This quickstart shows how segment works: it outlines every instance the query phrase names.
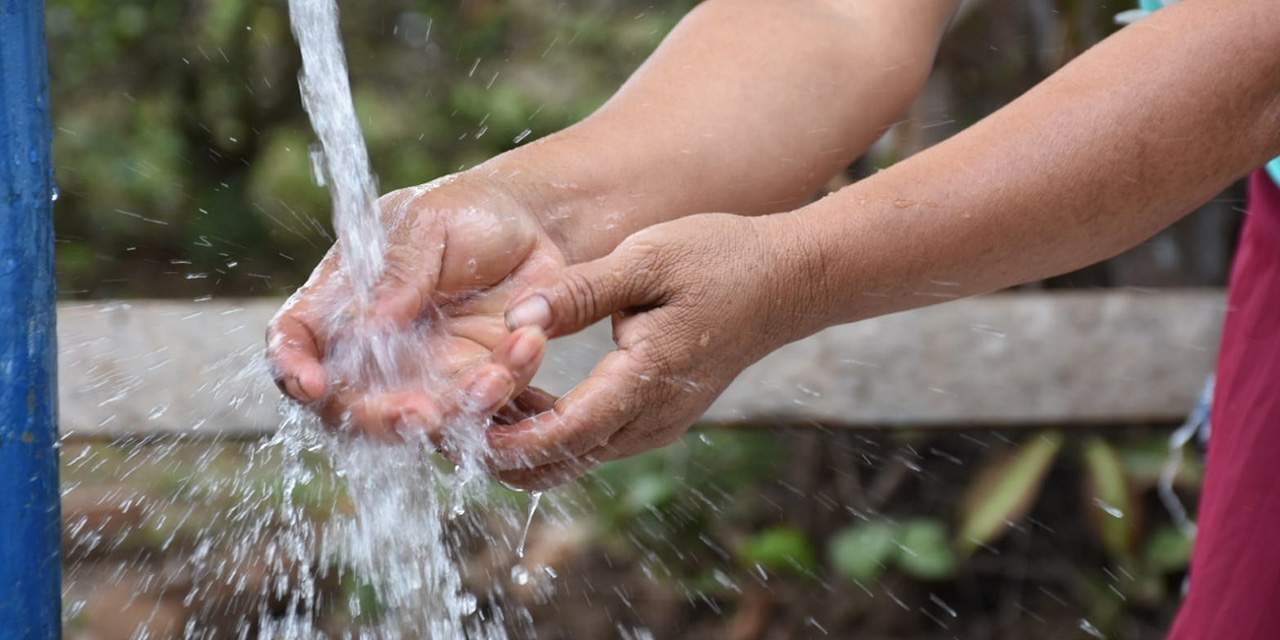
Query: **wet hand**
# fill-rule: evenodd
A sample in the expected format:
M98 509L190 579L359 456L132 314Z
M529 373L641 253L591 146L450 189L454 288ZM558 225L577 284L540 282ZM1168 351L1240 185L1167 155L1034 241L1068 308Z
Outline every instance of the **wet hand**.
M587 378L548 411L512 425L495 427L489 431L490 468L507 484L532 490L565 482L606 461L629 456L673 443L695 422L741 371L774 349L797 338L797 310L803 309L806 280L813 277L779 254L786 238L768 237L772 221L721 214L705 214L657 225L632 235L605 258L567 268L549 282L514 301L506 315L508 328L539 327L554 337L576 332L610 315L617 348L604 357Z
M539 394L525 391L544 354L546 338L540 330L508 331L502 313L514 295L560 272L565 257L544 230L534 211L537 199L529 191L473 174L463 174L425 185L389 193L378 201L386 234L385 271L366 301L357 300L344 270L341 242L335 244L304 285L288 300L267 329L268 356L278 385L288 396L313 408L325 421L379 437L397 439L407 431L422 430L438 440L441 427L460 414L490 415L501 408L546 407ZM370 370L369 354L352 351L393 350L385 359L396 363L395 371Z

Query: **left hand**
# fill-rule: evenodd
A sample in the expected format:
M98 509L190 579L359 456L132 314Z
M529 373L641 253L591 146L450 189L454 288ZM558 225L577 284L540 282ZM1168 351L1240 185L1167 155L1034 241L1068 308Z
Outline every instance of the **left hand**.
M518 298L505 313L509 330L538 325L552 337L574 333L611 314L616 349L604 357L588 378L541 415L489 430L490 468L508 485L529 489L547 488L578 476L602 463L667 445L678 439L748 365L797 337L810 273L789 265L797 262L790 252L778 251L787 238L780 238L771 219L705 213L654 226L631 235L607 257L564 269L554 281Z
M513 421L548 406L543 393L526 387L544 356L545 338L537 328L508 333L503 322L503 307L532 284L552 278L565 264L564 252L548 234L542 185L547 181L517 170L518 178L494 179L495 168L472 171L388 194L378 202L386 239L384 272L366 300L357 299L345 268L342 242L334 245L308 281L282 308L268 329L268 356L278 384L287 395L312 408L326 423L383 439L396 441L413 432L425 434L438 444L472 434L470 430L452 429L454 438L443 438L446 425L470 425L497 412L496 420Z

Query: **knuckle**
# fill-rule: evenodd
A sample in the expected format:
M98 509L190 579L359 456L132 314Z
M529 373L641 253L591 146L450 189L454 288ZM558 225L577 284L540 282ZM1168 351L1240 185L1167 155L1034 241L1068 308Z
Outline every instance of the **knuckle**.
M569 272L562 282L562 301L566 304L569 317L565 319L575 326L584 326L597 318L601 301L598 296L599 292L597 285L584 275L576 272Z
M404 218L409 212L422 206L420 189L411 187L391 191L381 196L377 201L379 213L384 223L393 223Z
M626 258L626 265L631 272L654 270L665 265L669 262L671 253L677 248L674 241L662 234L656 233L649 230L644 230L628 238L623 245L623 254Z

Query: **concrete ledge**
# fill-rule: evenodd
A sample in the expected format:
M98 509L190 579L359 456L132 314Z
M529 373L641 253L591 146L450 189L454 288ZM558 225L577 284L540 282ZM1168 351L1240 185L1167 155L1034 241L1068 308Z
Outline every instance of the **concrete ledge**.
M1215 360L1224 306L1222 292L1192 290L1151 293L1124 291L998 294L838 327L777 351L744 373L703 418L706 424L819 424L835 427L926 426L1023 426L1177 422L1192 406ZM281 301L273 299L192 301L138 301L98 304L63 304L59 309L61 420L63 434L75 437L186 433L233 436L267 433L275 428L279 396L261 361L262 330ZM536 383L556 393L572 388L611 345L607 325L555 343Z

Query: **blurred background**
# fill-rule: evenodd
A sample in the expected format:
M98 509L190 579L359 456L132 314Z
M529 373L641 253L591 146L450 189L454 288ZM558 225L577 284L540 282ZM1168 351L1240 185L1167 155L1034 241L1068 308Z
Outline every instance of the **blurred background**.
M794 425L695 433L668 450L607 467L576 490L573 525L560 520L530 541L559 575L553 589L512 589L532 607L536 638L808 638L1160 638L1179 601L1191 541L1156 491L1173 423L1154 422L1054 431L993 430L980 425L934 431L840 430ZM310 129L297 94L298 55L283 0L47 0L54 134L59 295L65 302L141 298L189 300L286 295L302 282L331 242L327 194L312 177ZM562 128L590 113L605 100L696 2L611 0L370 0L342 2L342 26L355 101L382 191L430 181ZM201 495L207 505L238 498L208 494L254 450L253 440L78 440L65 449L69 638L177 637L194 616L235 616L259 606L236 591L217 607L195 607L179 590L148 587L170 557L187 553L216 518L164 518L165 510ZM827 186L836 189L944 139L1001 106L1116 29L1113 14L1132 7L1102 0L990 0L968 3L944 43L933 75L919 100L870 152ZM1104 264L1026 287L1030 289L1217 287L1225 284L1244 195L1238 185L1151 241ZM1193 508L1200 475L1200 453L1189 450L1169 489ZM378 610L335 607L326 623L341 638ZM315 518L344 507L340 488L314 488ZM361 584L334 581L333 593L360 596ZM85 545L83 531L115 543Z

